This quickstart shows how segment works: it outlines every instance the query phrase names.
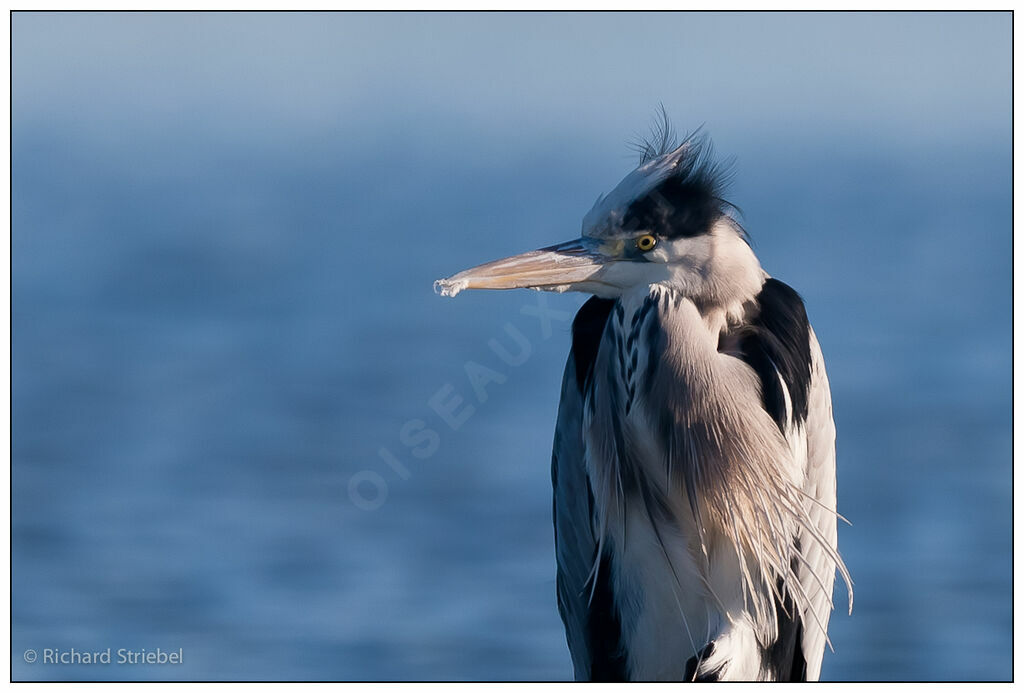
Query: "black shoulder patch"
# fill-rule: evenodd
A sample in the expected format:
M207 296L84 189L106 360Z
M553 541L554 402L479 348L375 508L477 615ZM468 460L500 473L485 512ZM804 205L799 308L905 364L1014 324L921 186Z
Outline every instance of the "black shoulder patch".
M741 330L740 345L743 360L755 370L761 381L764 407L783 431L786 424L785 396L778 379L779 375L786 386L792 403L792 417L794 422L806 421L808 411L808 396L811 374L810 328L802 299L791 287L775 279L768 279L756 299L760 312Z
M614 600L611 582L612 560L609 550L605 550L600 559L593 593L588 611L587 624L588 651L591 657L589 681L628 681L628 670L622 639L620 618Z
M576 314L572 326L572 353L575 365L576 378L580 393L585 392L585 386L592 372L603 332L609 316L616 301L612 299L603 299L593 296L585 303Z

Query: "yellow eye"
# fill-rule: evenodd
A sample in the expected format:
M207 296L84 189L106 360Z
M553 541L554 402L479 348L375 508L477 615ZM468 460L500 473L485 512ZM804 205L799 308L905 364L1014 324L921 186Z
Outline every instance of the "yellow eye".
M641 236L636 240L636 245L639 250L643 252L646 252L654 248L656 241L655 237L649 234Z

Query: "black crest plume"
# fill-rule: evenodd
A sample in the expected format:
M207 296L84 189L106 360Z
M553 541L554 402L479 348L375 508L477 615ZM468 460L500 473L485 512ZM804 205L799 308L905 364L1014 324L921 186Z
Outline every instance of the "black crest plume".
M640 166L670 154L675 157L672 173L644 195L631 203L623 218L623 228L632 231L646 231L665 238L691 237L708 233L716 220L737 208L722 197L731 177L730 162L722 163L715 161L713 147L708 137L698 129L679 141L663 105L659 111L649 137L636 139L631 145L641 156Z

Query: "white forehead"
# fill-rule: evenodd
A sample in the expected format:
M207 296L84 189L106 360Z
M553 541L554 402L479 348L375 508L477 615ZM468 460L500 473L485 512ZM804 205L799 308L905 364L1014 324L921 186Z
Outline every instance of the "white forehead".
M603 237L616 233L620 229L623 216L632 202L645 196L667 178L677 166L689 143L687 142L670 152L646 162L631 172L609 193L598 198L592 209L584 216L582 224L582 236Z

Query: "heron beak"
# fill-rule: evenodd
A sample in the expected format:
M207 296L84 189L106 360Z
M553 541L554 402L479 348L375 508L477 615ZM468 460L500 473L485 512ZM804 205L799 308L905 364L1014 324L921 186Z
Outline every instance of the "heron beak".
M465 289L508 289L525 288L561 292L571 290L581 283L594 283L605 264L614 259L607 243L588 238L580 238L571 241L486 263L463 271L448 278L437 280L434 284L435 291L444 296L453 296Z

